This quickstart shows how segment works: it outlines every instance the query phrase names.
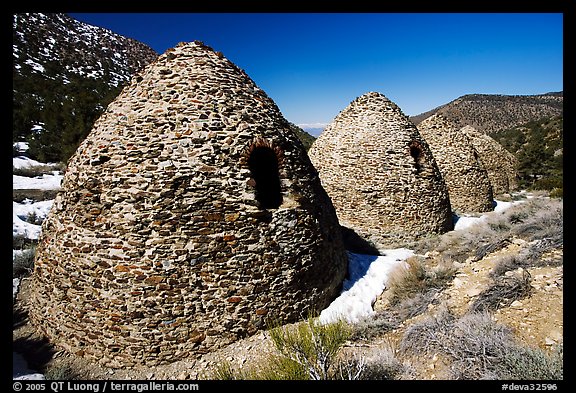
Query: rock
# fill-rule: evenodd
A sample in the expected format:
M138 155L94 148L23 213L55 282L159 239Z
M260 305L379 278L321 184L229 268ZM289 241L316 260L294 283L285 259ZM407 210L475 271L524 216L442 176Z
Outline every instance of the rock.
M479 295L484 290L478 285L477 285L470 288L465 291L465 295L469 297L474 297Z
M544 341L545 341L545 345L550 346L554 345L556 344L556 340L553 339L549 337L546 337Z

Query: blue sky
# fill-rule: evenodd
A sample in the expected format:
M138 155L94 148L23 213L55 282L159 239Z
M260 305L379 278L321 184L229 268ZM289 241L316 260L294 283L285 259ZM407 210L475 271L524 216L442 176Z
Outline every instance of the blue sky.
M286 119L304 128L328 123L355 98L369 91L380 92L396 103L406 115L417 115L464 95L474 93L516 95L529 95L563 90L563 13L259 13L70 13L73 18L146 43L160 54L182 41L201 40L242 68L276 102Z

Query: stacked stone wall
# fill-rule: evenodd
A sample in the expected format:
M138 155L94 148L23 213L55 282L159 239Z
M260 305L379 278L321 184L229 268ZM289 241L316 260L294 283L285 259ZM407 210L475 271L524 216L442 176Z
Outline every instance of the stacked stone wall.
M118 367L162 364L206 353L266 327L268 317L291 323L327 306L338 294L347 270L347 259L335 211L304 149L272 100L238 67L210 48L196 42L180 45L166 52L136 77L109 106L69 162L60 192L45 222L36 257L30 313L31 320L52 342L72 353L90 358L102 365ZM256 190L268 185L257 184L249 159L256 148L266 150L276 163L280 196L277 208L264 208Z

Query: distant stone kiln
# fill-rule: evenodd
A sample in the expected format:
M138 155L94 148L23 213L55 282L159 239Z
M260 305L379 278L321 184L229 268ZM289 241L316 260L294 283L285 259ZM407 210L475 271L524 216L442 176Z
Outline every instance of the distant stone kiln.
M453 228L451 208L447 188L432 153L416 127L402 112L399 107L380 93L370 92L357 98L330 123L314 143L308 153L319 173L323 185L333 201L341 224L352 229L381 249L416 240L421 237L433 233L443 233Z
M467 125L461 128L461 132L467 135L478 153L487 172L492 186L494 195L508 193L517 189L517 169L518 165L516 157L499 143L491 137L477 130L471 126Z
M480 159L479 155L468 136L460 130L458 126L440 114L435 114L419 123L418 128L421 134L429 144L447 185L452 208L459 213L471 213L493 211L494 205L493 190L486 170Z
M273 101L241 70L221 55L198 41L170 49L134 78L106 110L69 162L61 190L44 224L36 258L30 312L31 320L51 341L69 351L112 367L162 364L214 350L263 328L269 316L290 323L326 307L337 295L347 271L347 260L335 211L303 147Z

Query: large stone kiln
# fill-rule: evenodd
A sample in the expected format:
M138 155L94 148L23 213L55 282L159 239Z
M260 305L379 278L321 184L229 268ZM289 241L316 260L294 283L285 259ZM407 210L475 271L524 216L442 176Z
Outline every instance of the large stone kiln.
M416 240L431 233L445 233L453 228L451 207L446 185L427 143L421 136L416 127L402 112L398 106L380 93L370 92L355 99L348 107L341 111L325 129L309 150L310 159L318 170L323 185L333 201L341 224L353 230L379 248L391 247Z
M435 114L419 123L418 128L421 134L427 141L432 151L447 185L452 208L459 213L471 213L492 211L495 207L492 187L487 171L482 162L478 153L469 137L459 129L457 125L440 114Z
M490 136L480 132L471 126L468 125L461 128L460 131L467 135L480 157L481 161L487 172L495 196L500 194L509 193L517 189L517 169L518 165L517 158L510 152L506 150L503 146Z
M266 318L273 317L284 322L293 322L325 307L336 297L347 271L347 259L335 211L303 147L272 100L236 65L198 41L170 49L135 77L105 111L68 163L61 191L44 223L33 275L30 318L51 341L69 351L112 367L128 367L140 364L155 365L209 352L266 327Z

